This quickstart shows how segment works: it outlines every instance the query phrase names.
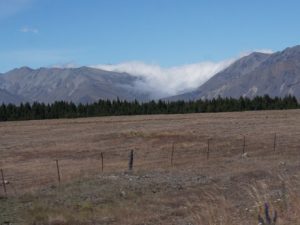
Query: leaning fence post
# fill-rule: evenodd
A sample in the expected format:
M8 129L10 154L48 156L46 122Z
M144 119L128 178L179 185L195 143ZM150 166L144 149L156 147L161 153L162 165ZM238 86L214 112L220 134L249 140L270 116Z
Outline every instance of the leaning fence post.
M173 163L174 149L174 142L172 145L171 159L171 165L173 168Z
M101 152L101 167L103 173L104 167L104 161L103 152Z
M244 135L243 138L243 155L245 153L246 139Z
M210 139L208 139L207 142L207 161L209 159L210 149Z
M59 185L61 182L61 178L59 164L57 159L56 161L57 173Z
M6 197L7 195L6 182L5 182L3 170L2 168L1 170L2 182L5 195Z
M129 154L129 162L128 167L130 172L133 168L133 164L134 152L132 149Z
M276 150L276 140L277 136L275 132L274 138L274 142L273 149L275 153Z

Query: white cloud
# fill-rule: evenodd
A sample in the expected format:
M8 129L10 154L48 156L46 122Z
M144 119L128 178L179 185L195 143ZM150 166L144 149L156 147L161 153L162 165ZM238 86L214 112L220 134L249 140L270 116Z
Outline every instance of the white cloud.
M27 33L32 33L36 34L40 32L39 31L37 28L33 28L25 26L21 28L20 31L20 32Z
M271 54L275 52L271 49L257 49L259 50L254 50L254 52L258 52L267 54Z
M159 98L177 94L197 88L214 75L228 66L235 60L233 59L217 62L201 62L193 64L164 68L158 65L150 64L145 64L145 63L136 61L132 62L127 62L115 65L96 65L91 67L102 69L109 71L121 72L125 72L137 76L144 78L142 80L137 82L136 85L137 88L152 93L152 97Z

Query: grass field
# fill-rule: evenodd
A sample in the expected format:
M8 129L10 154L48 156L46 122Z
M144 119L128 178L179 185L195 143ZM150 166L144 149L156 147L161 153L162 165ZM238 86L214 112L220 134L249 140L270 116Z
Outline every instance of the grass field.
M16 224L120 224L148 225L189 224L211 225L258 224L257 216L261 211L264 203L269 203L272 211L278 211L278 220L276 224L300 224L300 194L297 190L300 186L300 110L289 110L285 111L270 111L204 114L107 117L98 118L12 122L0 123L0 164L7 182L7 199L0 183L0 223L9 222ZM129 151L134 149L134 168L132 172L127 172ZM58 159L62 184L58 184L56 161ZM104 172L101 171L101 151L104 156ZM173 164L170 163L173 154Z

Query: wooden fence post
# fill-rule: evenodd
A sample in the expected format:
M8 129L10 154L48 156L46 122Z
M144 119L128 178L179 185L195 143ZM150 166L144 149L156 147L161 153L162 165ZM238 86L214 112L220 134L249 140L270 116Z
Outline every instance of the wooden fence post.
M245 153L246 141L246 139L244 135L243 137L243 155Z
M274 136L274 141L273 150L275 153L276 149L276 141L277 137L276 132Z
M171 165L173 168L173 163L174 149L174 142L172 145L171 159Z
M210 149L210 139L208 139L207 142L207 161L209 159Z
M103 173L104 167L104 161L103 152L101 152L101 167Z
M133 168L133 162L134 156L134 152L135 151L131 150L129 156L129 162L128 167L130 172Z
M56 161L57 173L59 185L61 182L61 178L59 164L57 159Z
M5 195L6 196L7 196L7 192L5 179L4 176L3 170L1 167L1 174L3 187Z

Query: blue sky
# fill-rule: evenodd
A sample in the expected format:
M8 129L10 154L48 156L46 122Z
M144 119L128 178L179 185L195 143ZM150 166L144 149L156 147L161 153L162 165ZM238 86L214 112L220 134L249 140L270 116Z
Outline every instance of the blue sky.
M33 67L74 64L78 65L119 64L125 62L136 61L168 67L191 64L206 61L217 62L237 57L241 54L256 50L271 50L276 51L300 43L300 31L299 27L300 17L300 0L253 0L249 1L233 0L121 0L0 0L0 72L4 72L13 68L25 65Z

